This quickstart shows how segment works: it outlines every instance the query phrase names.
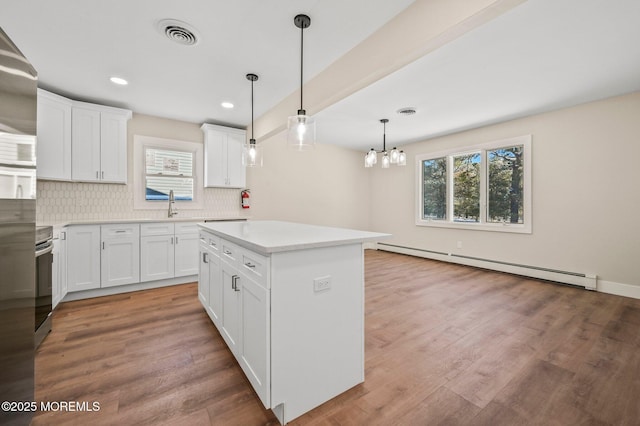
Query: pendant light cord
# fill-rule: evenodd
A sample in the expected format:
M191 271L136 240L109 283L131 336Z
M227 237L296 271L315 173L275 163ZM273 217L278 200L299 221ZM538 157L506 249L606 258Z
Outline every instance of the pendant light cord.
M302 25L301 28L301 47L300 64L301 62L300 71L300 87L301 85L300 94L300 110L303 110L303 54L304 32L304 25Z
M254 140L254 80L251 80L251 130L252 128L251 136L251 140Z

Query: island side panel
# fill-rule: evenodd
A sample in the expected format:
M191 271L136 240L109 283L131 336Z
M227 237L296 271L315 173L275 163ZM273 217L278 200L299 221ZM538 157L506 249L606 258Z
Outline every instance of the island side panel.
M271 395L272 409L284 402L284 423L293 419L364 381L364 253L361 243L278 253L272 253L271 310ZM324 280L330 278L330 288L318 291L314 288L314 280ZM282 413L282 406L273 411Z

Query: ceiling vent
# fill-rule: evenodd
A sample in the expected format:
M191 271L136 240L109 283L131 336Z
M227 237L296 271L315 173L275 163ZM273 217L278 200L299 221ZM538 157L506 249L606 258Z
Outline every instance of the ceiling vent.
M398 110L397 111L398 114L402 116L408 116L416 114L417 111L416 108L412 107L406 107Z
M197 31L193 27L186 23L181 21L170 19L165 19L158 22L156 26L157 30L171 40L179 44L188 46L197 44L199 40L199 36Z

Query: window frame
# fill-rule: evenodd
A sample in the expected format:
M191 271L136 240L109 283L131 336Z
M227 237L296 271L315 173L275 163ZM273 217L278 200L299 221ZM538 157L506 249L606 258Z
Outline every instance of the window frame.
M191 152L193 156L193 200L175 200L177 209L192 210L202 210L204 205L203 198L203 184L204 180L203 167L203 145L200 143L138 135L134 135L134 165L133 169L134 191L134 209L139 210L166 210L168 207L168 201L160 200L146 200L146 160L145 153L147 148L151 148L167 150L172 150L184 152Z
M418 155L416 157L416 225L437 228L448 228L517 233L532 233L532 148L532 135L524 135L515 137L497 140L486 143L438 152ZM523 146L523 224L515 224L508 222L487 222L488 208L488 151L503 148L508 148L518 145ZM480 213L479 222L454 222L453 217L454 208L453 203L453 157L467 154L479 152L481 156L480 165ZM424 161L445 158L447 162L446 183L446 219L442 220L424 218L423 182L424 184L422 165Z

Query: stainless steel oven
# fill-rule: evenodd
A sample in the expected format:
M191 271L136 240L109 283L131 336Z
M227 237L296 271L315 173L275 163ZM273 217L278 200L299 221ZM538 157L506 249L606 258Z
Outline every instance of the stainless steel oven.
M36 228L36 237L35 254L36 258L35 313L35 347L37 348L51 330L52 322L51 318L52 306L52 274L53 252L53 231L51 226L40 226Z

